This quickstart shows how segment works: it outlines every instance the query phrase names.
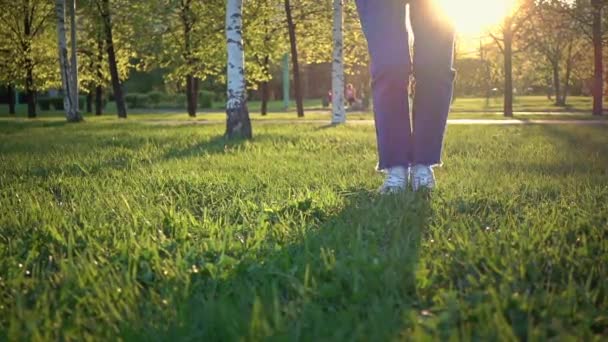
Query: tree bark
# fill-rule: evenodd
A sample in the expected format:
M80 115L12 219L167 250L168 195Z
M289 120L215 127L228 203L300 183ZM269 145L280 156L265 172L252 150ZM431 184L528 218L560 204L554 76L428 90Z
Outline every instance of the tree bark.
M511 28L511 24L509 23L508 27L506 27L503 33L504 43L504 70L505 74L504 93L504 117L513 117L513 91L512 68L512 48L513 38Z
M268 81L264 81L260 83L261 93L261 108L260 112L262 116L268 115L267 114L267 110L269 87Z
M92 113L92 105L94 93L94 89L89 89L88 93L87 91L86 104L86 111L88 114Z
M593 25L592 29L593 33L594 59L594 71L593 94L593 115L598 116L603 115L603 62L602 39L602 1L596 0L592 1L593 11Z
M186 89L187 109L189 117L196 117L197 108L198 92L195 78L192 72L194 62L191 53L191 34L193 25L190 12L191 11L190 4L190 0L181 1L181 13L180 13L183 26L184 40L184 53L183 55L185 62L189 67L189 72L186 76Z
M95 115L99 116L103 114L103 88L101 85L97 85L95 89Z
M14 115L16 114L15 105L15 89L14 85L10 84L9 84L7 88L8 94L8 100L9 110L9 114Z
M78 121L82 120L82 116L79 112L79 90L78 73L77 50L77 38L76 31L77 33L76 10L76 0L71 0L69 3L70 15L70 19L71 49L71 63L70 68L73 86L72 90L73 92L72 96L74 100L75 107L75 111L78 113L79 119Z
M95 115L102 115L104 107L103 102L103 85L102 87L103 79L103 64L104 42L102 35L98 35L97 45L98 49L97 61L96 70L97 84L95 88Z
M196 117L197 96L197 92L195 90L195 79L193 75L187 75L186 80L186 89L187 107L188 115L191 117Z
M567 103L567 101L568 96L570 89L570 80L572 71L573 57L573 47L574 43L570 41L568 48L567 56L565 73L564 80L564 85L562 93L562 102L565 107Z
M561 96L561 87L559 71L559 62L552 62L553 80L554 93L555 97L555 102L554 102L556 106L563 106L563 104Z
M298 57L297 44L295 29L295 25L293 21L291 10L290 0L284 0L284 4L286 13L289 37L293 69L294 86L294 90L298 117L303 117L304 115L303 100L301 90L300 74Z
M67 122L78 122L83 119L78 110L78 104L76 99L77 95L75 80L76 82L76 78L74 75L76 66L75 64L70 65L68 58L68 52L66 39L65 18L65 12L66 0L56 0L55 5L57 24L58 51L62 83L64 108ZM72 42L74 47L76 42ZM74 63L75 59L72 59L72 63ZM71 24L74 26L75 22Z
M127 112L124 100L124 96L121 82L119 76L113 40L112 25L109 0L102 0L103 7L102 16L104 22L105 40L109 66L117 112L119 118L127 118Z
M252 139L252 129L247 106L244 55L242 33L242 0L228 0L226 14L226 33L228 58L227 59L227 102L226 106L227 120L225 137L230 138L239 138Z
M263 116L267 115L267 108L269 96L269 83L268 81L264 81L260 83L261 93L261 115ZM269 66L270 58L267 54L264 58L263 63L263 69L266 75L270 74L269 73Z
M333 28L333 50L332 73L332 124L340 124L346 122L346 116L344 104L344 67L343 44L343 0L333 0L333 14L334 19Z
M23 43L24 51L26 52L24 57L26 62L24 63L26 71L25 86L26 98L28 110L28 118L34 118L37 116L36 109L36 91L34 85L34 80L33 73L34 63L31 56L31 43L30 41L32 32L31 31L32 27L31 26L30 18L27 13L24 17L24 33L27 38ZM25 5L29 12L29 1L26 1Z

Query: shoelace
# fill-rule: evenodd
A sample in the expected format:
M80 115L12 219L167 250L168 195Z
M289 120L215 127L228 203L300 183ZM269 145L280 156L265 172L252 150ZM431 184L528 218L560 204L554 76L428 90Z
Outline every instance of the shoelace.
M389 173L384 183L386 187L394 187L401 186L403 185L405 181L405 177L401 175L399 175L395 173Z
M413 181L414 187L420 186L431 185L434 183L434 176L432 171L430 168L422 167L416 167L413 172Z

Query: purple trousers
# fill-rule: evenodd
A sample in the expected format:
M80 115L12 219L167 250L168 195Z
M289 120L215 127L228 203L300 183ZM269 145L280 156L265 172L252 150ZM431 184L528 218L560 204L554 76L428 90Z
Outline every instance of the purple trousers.
M378 168L382 170L397 166L407 167L417 164L432 166L441 163L441 154L447 118L451 102L455 72L453 68L454 28L434 5L434 0L409 0L409 16L414 37L413 52L413 60L410 55L408 32L406 28L406 0L356 0L358 10L364 33L367 39L371 60L372 89L379 158ZM412 73L415 81L412 119L410 123L408 91L409 80Z

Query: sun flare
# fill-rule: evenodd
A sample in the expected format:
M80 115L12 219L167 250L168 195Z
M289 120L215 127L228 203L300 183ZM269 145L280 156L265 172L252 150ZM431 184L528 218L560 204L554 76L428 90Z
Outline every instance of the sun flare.
M458 32L462 34L478 34L491 27L500 23L503 18L512 10L515 0L437 0L446 15L454 24Z

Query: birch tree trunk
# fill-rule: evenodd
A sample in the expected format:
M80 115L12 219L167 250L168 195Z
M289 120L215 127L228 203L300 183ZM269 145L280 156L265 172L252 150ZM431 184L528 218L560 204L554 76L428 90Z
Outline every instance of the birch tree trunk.
M344 123L346 119L344 101L344 69L343 46L343 0L333 0L333 50L332 73L332 100L333 104L332 117L332 123L337 124Z
M55 6L57 21L58 45L58 49L60 66L63 92L64 92L64 106L67 122L77 122L82 120L76 103L74 99L74 78L70 69L76 65L70 66L68 60L68 53L66 40L65 19L65 10L66 0L56 0Z
M71 0L67 3L69 4L70 16L71 54L70 70L71 74L73 87L72 88L72 96L75 112L80 116L80 120L82 120L82 116L79 112L79 92L78 73L77 50L77 37L76 32L77 28L76 17L76 0Z
M226 20L227 58L227 102L226 107L227 119L226 132L225 134L227 138L241 138L252 139L252 131L251 124L247 107L245 74L244 55L242 33L242 4L243 0L227 0Z

